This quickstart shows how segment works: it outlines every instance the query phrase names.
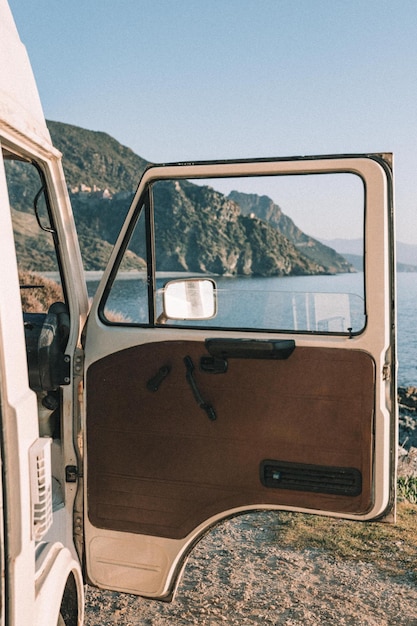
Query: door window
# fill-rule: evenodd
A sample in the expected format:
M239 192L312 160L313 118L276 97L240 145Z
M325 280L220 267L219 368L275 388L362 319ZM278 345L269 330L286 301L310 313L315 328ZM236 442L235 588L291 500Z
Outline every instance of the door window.
M133 323L145 325L149 325L150 319L148 292L148 259L146 233L146 213L145 206L141 205L133 232L129 240L128 246L123 255L111 288L106 299L105 314L105 320L115 323Z
M28 367L29 385L37 393L40 435L60 438L60 396L59 387L70 382L70 359L65 355L70 329L69 311L66 302L64 285L61 275L58 251L58 236L52 218L45 176L40 166L3 148L3 155L12 221L15 247L18 268Z
M142 206L137 224L128 243L112 286L107 296L104 316L107 322L185 327L348 334L360 333L365 327L366 316L363 263L363 237L365 214L363 179L352 173L325 174L238 177L203 180L175 179L154 182L151 187L149 204ZM173 281L184 281L194 300L204 278L215 282L213 314L170 315L165 309L167 289L173 292ZM147 294L152 283L155 291L155 299Z

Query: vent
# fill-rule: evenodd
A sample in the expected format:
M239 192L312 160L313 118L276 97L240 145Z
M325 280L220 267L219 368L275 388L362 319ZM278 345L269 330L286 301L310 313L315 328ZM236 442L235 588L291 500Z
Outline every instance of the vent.
M266 460L261 463L260 471L261 475L261 481L264 486L271 488L329 494L354 497L360 495L362 491L362 476L360 471L354 468L324 466Z
M52 486L51 463L51 439L47 438L38 438L36 442L30 447L30 470L31 492L32 520L32 538L36 541L41 540L52 524Z

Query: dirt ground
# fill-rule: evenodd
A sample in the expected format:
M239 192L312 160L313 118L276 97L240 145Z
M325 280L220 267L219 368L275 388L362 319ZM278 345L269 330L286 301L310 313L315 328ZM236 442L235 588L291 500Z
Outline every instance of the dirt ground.
M305 625L372 626L417 625L417 586L410 577L392 578L370 564L336 560L331 554L320 550L295 551L279 548L273 514L269 512L249 515L224 522L201 541L192 554L186 568L175 600L169 604L146 600L130 595L99 591L87 586L86 626L105 626L117 624L126 626L199 625L203 626L230 625Z

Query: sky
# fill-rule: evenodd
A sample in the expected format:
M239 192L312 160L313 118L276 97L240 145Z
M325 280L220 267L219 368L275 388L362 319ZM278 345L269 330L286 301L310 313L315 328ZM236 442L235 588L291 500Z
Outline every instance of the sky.
M397 238L404 243L417 243L417 0L70 0L9 0L20 35L29 51L46 118L106 132L150 162L158 162L349 153L394 152Z

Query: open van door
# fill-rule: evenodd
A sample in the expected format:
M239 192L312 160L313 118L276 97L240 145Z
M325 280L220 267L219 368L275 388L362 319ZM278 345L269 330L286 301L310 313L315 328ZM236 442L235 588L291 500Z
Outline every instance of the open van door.
M96 294L85 332L85 432L84 453L86 570L93 585L167 600L173 596L178 575L193 544L212 526L224 518L252 510L277 509L314 513L357 520L395 519L396 388L391 155L353 155L152 166L144 173L109 265ZM304 210L327 241L345 237L347 227L361 243L362 255L347 259L297 228Z

